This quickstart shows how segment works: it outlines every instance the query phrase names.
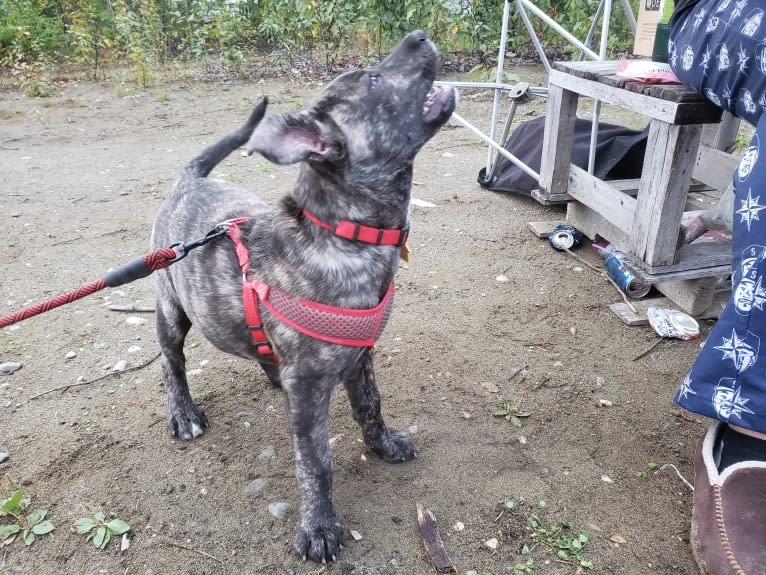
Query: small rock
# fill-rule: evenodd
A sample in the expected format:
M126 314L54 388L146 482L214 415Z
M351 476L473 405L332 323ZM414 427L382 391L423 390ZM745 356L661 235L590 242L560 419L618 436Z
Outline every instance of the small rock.
M209 364L209 360L205 359L206 360L201 360L199 364L202 367L204 367L208 365Z
M601 479L603 482L611 484L614 483L614 480L612 479L607 475L602 475Z
M0 374L5 375L9 375L21 369L24 366L20 363L16 362L5 362L0 364Z
M470 412L466 411L461 411L460 414L460 416L464 419L468 420L472 418L472 416Z
M122 536L120 548L120 552L124 552L128 550L130 545L130 543L127 532L126 534L125 532Z
M254 480L248 484L245 488L246 493L254 494L258 494L264 489L268 482L266 479L259 478Z
M258 454L257 458L263 460L272 460L275 456L275 449L269 446L265 448Z
M499 283L504 283L509 281L509 278L506 276L501 274L501 275L496 276L496 281Z
M200 489L200 494L204 496L208 494L208 490L204 487Z
M486 546L493 550L497 549L499 545L499 541L495 538L492 538L485 542Z
M132 354L141 351L142 348L139 346L132 346L128 348L127 352Z
M148 321L144 318L135 316L131 316L126 319L126 323L129 325L136 326L141 325L146 323Z
M606 399L599 399L599 406L602 407L610 407L613 405L612 402Z
M392 522L398 525L399 524L403 521L402 520L400 517L396 516L392 516L391 518Z
M112 368L113 371L123 371L128 368L127 367L127 361L125 360L119 360Z
M68 359L72 359L76 357L77 356L76 352L72 351L70 351L66 353L65 358Z
M527 442L527 438L524 436L519 436L518 439L519 443L523 445L525 445Z
M289 504L285 502L273 502L268 505L268 510L270 514L279 519L283 518L289 508Z
M478 575L478 572L475 570L468 570L465 575Z
M464 530L465 529L465 525L462 522L458 521L453 525L453 528L454 530L459 532Z
M1 464L9 460L9 456L10 457L8 453L0 452L0 464Z
M417 425L410 425L408 429L409 434L412 435L416 433L417 433L418 429Z
M359 541L362 540L363 537L362 536L359 532L354 530L350 530L350 533L352 537L355 541Z
M189 370L186 375L193 376L199 375L203 373L203 370L200 368L194 368L196 369Z
M102 342L98 341L100 342L94 342L93 347L95 348L93 349L99 350L104 349L108 347L108 345L106 342Z

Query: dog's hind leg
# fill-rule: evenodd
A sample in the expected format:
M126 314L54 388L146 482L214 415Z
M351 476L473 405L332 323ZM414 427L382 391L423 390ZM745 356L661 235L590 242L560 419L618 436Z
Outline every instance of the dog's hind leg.
M183 309L170 298L157 298L157 331L160 348L163 356L162 363L163 381L167 392L168 408L167 428L171 435L187 440L201 435L207 425L207 416L194 402L189 392L185 369L185 357L183 351L184 340L192 324Z
M381 412L380 396L376 385L371 350L365 350L360 357L357 369L344 379L344 383L353 411L353 417L362 428L365 444L389 463L399 463L411 460L415 457L415 449L410 439L406 434L386 427Z

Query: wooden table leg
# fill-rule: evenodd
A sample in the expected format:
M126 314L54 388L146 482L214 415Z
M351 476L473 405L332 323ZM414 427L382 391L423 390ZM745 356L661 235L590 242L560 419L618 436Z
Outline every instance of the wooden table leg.
M542 149L539 190L533 191L533 197L543 204L566 202L573 200L567 193L569 170L573 142L576 113L579 96L578 94L550 83Z
M651 266L670 265L674 262L678 241L680 226L692 173L695 165L702 129L701 125L673 125L657 120L651 121L646 151L632 229L630 233L631 241L629 252Z

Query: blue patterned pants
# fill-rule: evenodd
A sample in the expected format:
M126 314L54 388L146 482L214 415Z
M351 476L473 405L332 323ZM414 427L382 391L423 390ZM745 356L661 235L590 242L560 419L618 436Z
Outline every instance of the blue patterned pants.
M669 46L669 61L676 75L687 85L703 93L713 103L756 126L756 131L733 176L735 196L733 235L732 296L673 400L683 408L708 417L766 433L766 211L766 163L766 127L766 53L766 4L760 0L702 0L682 15L671 32Z

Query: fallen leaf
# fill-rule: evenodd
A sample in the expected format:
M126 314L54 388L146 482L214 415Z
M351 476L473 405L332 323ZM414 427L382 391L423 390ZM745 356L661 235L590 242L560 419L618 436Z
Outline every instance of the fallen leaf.
M622 545L626 544L627 542L623 537L617 534L616 534L609 537L609 540L613 542L614 543Z

